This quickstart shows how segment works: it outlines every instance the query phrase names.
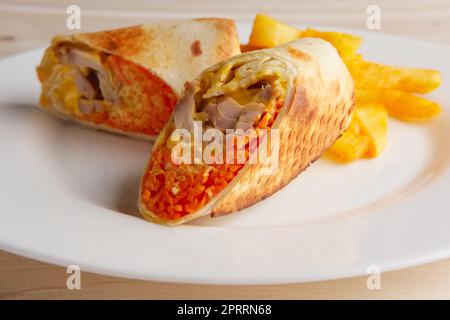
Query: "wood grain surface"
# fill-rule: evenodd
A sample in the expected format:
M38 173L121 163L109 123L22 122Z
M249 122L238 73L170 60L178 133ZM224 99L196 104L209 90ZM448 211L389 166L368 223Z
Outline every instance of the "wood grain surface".
M367 290L367 276L312 283L266 286L222 286L167 283L133 280L81 272L81 290L69 290L66 286L67 275L64 268L23 258L6 252L0 252L0 299L385 299L399 299L403 298L418 299L423 298L450 299L450 259L445 261L407 269L381 274L381 289Z
M66 9L69 4L78 4L82 10L82 31L96 30L165 19L212 16L233 18L239 21L250 21L256 12L266 12L289 23L316 24L366 30L366 7L374 3L380 7L382 20L381 32L449 45L450 39L450 0L375 1L354 0L340 1L304 1L292 0L282 1L238 0L216 1L184 1L180 0L150 1L128 0L124 2L78 0L74 1L38 0L16 0L12 1L0 1L0 57L45 45L53 35L70 32L65 28ZM67 275L64 268L39 262L0 251L0 299L165 299L281 299L370 299L427 298L450 299L450 259L412 268L385 273L381 275L382 285L381 290L368 290L366 284L367 277L361 277L313 283L269 286L216 286L166 283L132 280L87 273L81 273L81 290L67 290L66 285Z

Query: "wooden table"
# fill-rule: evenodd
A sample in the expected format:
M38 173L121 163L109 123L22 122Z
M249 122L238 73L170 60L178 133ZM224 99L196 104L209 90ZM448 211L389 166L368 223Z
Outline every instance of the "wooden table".
M80 299L85 298L200 299L204 298L269 299L285 298L289 299L378 298L450 298L450 259L421 266L382 274L382 288L378 290L368 290L366 284L367 277L361 277L314 283L270 286L217 286L178 284L131 280L86 273L82 273L82 290L66 290L66 269L0 251L0 299L46 298L55 299L59 298ZM290 0L286 1L232 0L216 2L204 0L194 2L181 0L153 1L128 0L121 4L104 0L96 1L17 0L0 2L0 57L47 44L52 35L69 32L65 29L66 7L76 2L82 9L82 31L95 30L164 19L176 19L186 17L213 16L233 18L239 21L251 20L256 12L266 12L287 22L337 26L364 30L366 26L366 9L373 1L348 0L344 1L308 1ZM446 0L397 2L388 0L379 0L375 2L381 9L382 19L380 32L400 35L450 45L450 2Z

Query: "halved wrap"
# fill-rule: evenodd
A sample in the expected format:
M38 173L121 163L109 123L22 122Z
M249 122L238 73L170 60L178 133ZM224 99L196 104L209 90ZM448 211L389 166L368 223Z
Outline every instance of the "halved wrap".
M184 90L184 83L192 80L207 67L239 53L240 49L235 25L232 20L224 19L209 18L157 23L99 32L54 37L51 46L47 49L37 70L42 89L40 103L43 108L60 117L67 118L91 127L147 139L154 139L169 119L174 107Z
M338 138L349 123L354 104L353 91L353 81L345 65L332 45L320 39L306 38L274 48L244 53L221 62L201 73L187 88L184 96L177 105L173 115L155 143L151 156L141 181L138 203L139 208L144 217L154 222L166 224L178 224L209 214L216 216L233 212L249 206L271 195L286 185L320 156ZM253 139L248 137L232 148L244 150L245 162L216 161L212 163L205 161L207 142L216 140L202 138L203 157L196 163L195 152L199 146L194 143L187 149L180 149L181 133L186 131L193 133L193 141L200 124L203 134L213 129L227 136L228 129L239 129L248 132L253 130L259 136L256 149ZM275 150L275 142L266 143L271 152L277 152L278 166L269 174L265 169L273 157L267 157L260 161L250 162L251 156L257 152L265 139L269 139L275 131L279 147ZM181 150L192 150L193 163L174 161L173 155ZM224 145L222 154L216 148L212 155L218 159L230 148ZM236 130L230 136L236 140L243 133Z

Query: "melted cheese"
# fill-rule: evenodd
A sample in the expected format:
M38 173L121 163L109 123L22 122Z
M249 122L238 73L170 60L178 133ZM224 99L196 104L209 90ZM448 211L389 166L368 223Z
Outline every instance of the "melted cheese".
M237 61L226 63L217 70L206 74L205 79L201 82L205 85L204 90L201 94L202 104L203 107L220 96L226 96L230 97L240 104L245 105L251 102L257 102L265 103L265 111L269 116L274 114L277 102L280 98L284 98L286 94L288 85L288 76L285 63L277 59L269 57L265 57L246 61ZM250 86L261 82L266 82L270 84L273 94L269 101L261 100L260 94L261 88L254 89Z
M45 107L55 107L60 109L64 106L63 112L79 116L81 115L78 106L78 99L82 96L75 83L75 78L74 74L75 68L71 66L59 63L56 56L54 47L50 47L45 53L41 63L37 69L38 76L43 85L43 88L40 100L41 105ZM96 60L100 58L100 54L96 52L89 52ZM84 73L88 72L85 70L80 70Z

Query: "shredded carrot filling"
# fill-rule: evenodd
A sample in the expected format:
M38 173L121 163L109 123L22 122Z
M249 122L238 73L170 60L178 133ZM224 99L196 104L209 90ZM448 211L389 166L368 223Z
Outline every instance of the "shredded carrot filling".
M176 164L171 161L171 150L166 143L161 143L153 152L149 165L142 181L141 192L141 198L147 209L166 220L175 220L196 211L206 204L213 197L225 188L234 178L244 166L246 164L237 164L237 160L230 164L225 163L221 164L214 163L212 164ZM270 128L280 111L283 103L279 100L275 105L275 110L272 116L264 112L256 125L256 128ZM244 145L245 151L245 161L248 161L250 155L249 150L251 142L247 140ZM234 152L235 160L238 152ZM235 150L241 146L235 145Z
M109 56L106 61L106 65L110 68L119 80L121 87L119 94L126 105L124 106L114 107L108 112L104 114L104 118L94 120L128 132L134 132L153 135L158 133L164 127L170 116L177 101L177 97L171 88L163 81L158 77L142 67L124 60L117 56Z
M243 166L242 164L184 165L186 164L176 165L171 160L171 151L166 145L161 145L158 149L154 151L149 168L144 178L142 192L142 198L148 209L164 219L177 219L189 213L194 212L208 202L212 197L225 188ZM188 170L186 166L190 167Z

